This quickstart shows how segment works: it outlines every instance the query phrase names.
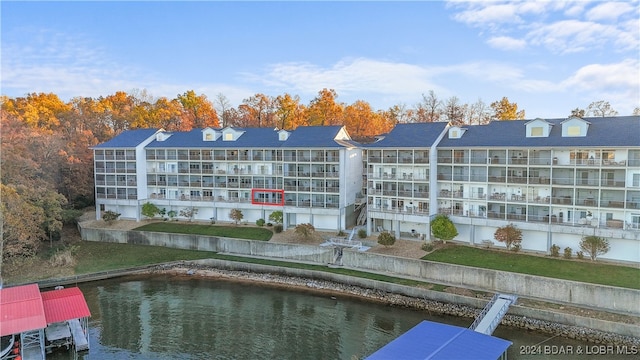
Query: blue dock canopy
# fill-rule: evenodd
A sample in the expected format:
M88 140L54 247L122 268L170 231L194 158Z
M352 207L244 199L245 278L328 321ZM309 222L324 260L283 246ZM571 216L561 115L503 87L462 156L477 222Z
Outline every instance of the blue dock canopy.
M472 330L451 325L428 321L422 322L366 358L366 360L397 360L452 359L489 359L493 360L501 358L512 343L506 340L479 333Z

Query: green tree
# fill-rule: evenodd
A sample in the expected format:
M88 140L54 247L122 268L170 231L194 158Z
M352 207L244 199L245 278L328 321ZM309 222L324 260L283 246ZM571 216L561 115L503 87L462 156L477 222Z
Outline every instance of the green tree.
M229 217L234 221L236 225L245 217L240 209L232 209L229 214Z
M510 250L512 245L519 245L522 240L522 231L512 224L507 225L499 228L494 232L494 237L497 241L505 243L507 249Z
M269 220L277 224L282 224L283 222L283 212L279 210L272 212L269 216Z
M154 204L150 202L146 202L146 203L142 205L142 209L141 211L142 215L143 215L149 218L153 218L154 217L160 213L160 211L159 207Z
M518 107L517 103L510 103L507 97L503 97L500 101L493 102L490 106L493 110L493 114L492 118L498 120L519 120L525 118L525 111L523 110L518 111Z
M591 260L596 260L597 256L607 253L611 249L608 241L606 238L593 235L583 237L579 244L581 250L590 256Z
M433 236L444 241L451 240L457 236L458 232L455 226L448 216L442 214L438 214L431 222L431 231Z
M396 239L394 235L389 232L385 231L382 231L378 236L378 243L386 247L389 247L395 244Z

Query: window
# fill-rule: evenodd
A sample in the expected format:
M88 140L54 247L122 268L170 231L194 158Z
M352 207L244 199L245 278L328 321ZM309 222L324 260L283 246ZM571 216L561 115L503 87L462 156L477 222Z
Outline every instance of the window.
M635 173L637 174L633 174L632 182L632 186L635 187L640 187L640 174L639 174Z
M205 133L205 141L209 141L213 140L213 134L211 133Z
M452 138L458 138L458 131L456 130L452 130L451 135Z
M531 136L543 136L543 127L531 127L530 132L531 130Z
M580 136L581 134L581 130L580 126L569 126L567 130L567 135L570 136Z
M225 133L224 136L224 140L227 141L232 141L233 139L233 134L231 133Z

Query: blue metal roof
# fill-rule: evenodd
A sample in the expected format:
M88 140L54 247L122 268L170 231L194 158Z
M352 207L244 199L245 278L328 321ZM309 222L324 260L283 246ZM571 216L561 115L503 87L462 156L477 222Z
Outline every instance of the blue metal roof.
M159 129L136 129L134 130L128 130L123 132L111 139L103 143L94 146L94 148L133 148L137 146L145 140L154 135Z
M330 147L343 147L334 140L342 128L342 126L306 126L304 127L299 127L294 130L286 141L282 143L282 147L321 147L325 148Z
M636 147L640 146L640 116L626 116L622 117L610 117L584 118L590 123L586 137L562 137L562 122L566 121L566 118L558 119L542 119L553 125L548 137L526 137L526 124L533 120L521 120L493 121L486 125L463 126L466 130L462 137L457 139L450 139L446 135L439 144L437 148L466 147L608 147Z
M428 148L435 142L447 125L447 122L433 122L431 123L417 123L397 124L383 139L371 144L367 144L365 148Z
M214 141L203 141L202 129L195 129L183 132L169 132L170 136L163 141L152 140L145 148L236 148L309 148L313 147L332 148L339 148L359 145L351 140L334 140L343 126L310 126L308 127L299 127L291 132L289 138L284 141L280 141L278 132L271 128L233 128L233 130L244 132L235 141L224 141L221 137ZM146 129L144 130L131 130L125 131L107 142L98 145L94 148L134 147L156 133L156 129Z
M511 346L512 342L506 340L476 332L469 329L430 321L423 321L365 359L370 360L401 360L443 359L450 360L459 359L463 360L474 359L479 360L486 359L497 360Z

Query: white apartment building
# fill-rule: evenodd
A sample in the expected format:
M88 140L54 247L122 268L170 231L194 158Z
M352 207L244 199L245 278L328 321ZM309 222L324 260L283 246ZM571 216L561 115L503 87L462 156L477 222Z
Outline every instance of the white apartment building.
M97 219L106 210L116 211L124 218L141 220L141 206L149 201L165 211L198 210L193 219L203 221L232 221L229 216L231 209L241 209L245 221L252 223L259 219L268 220L270 214L278 209L284 213L284 228L302 223L310 223L319 229L344 229L354 225L358 214L355 208L356 198L362 187L362 150L350 138L343 126L301 127L293 131L253 128L196 129L188 132L167 132L163 130L146 129L126 131L109 141L94 147L96 206Z
M440 213L448 214L460 233L455 240L476 244L486 240L492 240L496 228L512 223L523 231L522 249L547 253L553 244L578 251L581 238L586 235L603 236L609 240L612 249L603 258L640 262L640 116L602 118L536 119L528 121L496 121L486 125L441 128L436 124L406 124L398 126L381 140L366 147L368 215L370 231L388 230L403 238L421 238L429 233L429 217ZM431 165L417 162L428 154ZM414 154L413 163L405 158L410 153ZM429 197L425 197L423 190L428 186Z

